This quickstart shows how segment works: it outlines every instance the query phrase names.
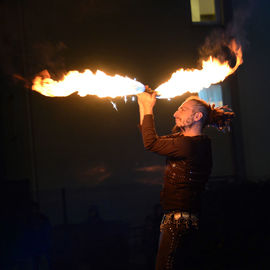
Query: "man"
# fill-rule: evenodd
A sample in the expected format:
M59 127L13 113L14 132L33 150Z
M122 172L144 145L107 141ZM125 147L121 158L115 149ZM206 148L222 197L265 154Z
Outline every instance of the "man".
M190 97L182 104L174 114L176 126L180 131L167 136L157 136L154 125L153 116L153 111L156 101L156 93L150 94L146 92L138 94L138 101L140 112L140 121L144 146L148 150L167 157L163 188L161 194L161 202L165 213L161 225L161 230L159 248L156 261L156 270L174 269L174 264L176 252L179 247L184 236L198 229L201 196L205 185L211 172L212 163L211 140L201 132L206 125L212 125L221 129L227 127L231 119L234 115L233 112L226 112L221 108L215 108L197 97Z

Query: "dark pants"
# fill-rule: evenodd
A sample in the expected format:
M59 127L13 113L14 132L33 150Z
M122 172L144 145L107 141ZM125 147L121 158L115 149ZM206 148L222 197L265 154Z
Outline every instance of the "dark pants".
M185 214L179 217L179 213L173 212L164 215L160 228L160 236L159 247L156 262L156 270L167 270L176 269L177 265L182 267L178 269L186 269L184 267L188 264L192 257L191 255L193 247L192 244L196 245L193 240L196 238L198 230L198 220L197 216L193 215L192 216Z

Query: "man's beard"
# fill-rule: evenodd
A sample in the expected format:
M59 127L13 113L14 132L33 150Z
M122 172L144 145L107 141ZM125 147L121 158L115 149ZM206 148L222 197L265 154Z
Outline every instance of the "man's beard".
M193 115L192 115L186 119L180 127L181 128L187 129L192 127L193 123L194 125Z
M172 130L172 133L181 132L183 132L188 129L192 127L194 123L193 116L192 114L190 117L188 117L179 127L176 123Z

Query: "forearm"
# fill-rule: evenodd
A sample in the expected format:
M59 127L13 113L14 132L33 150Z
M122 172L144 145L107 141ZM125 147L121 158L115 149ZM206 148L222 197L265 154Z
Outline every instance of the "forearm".
M141 105L140 107L139 105L140 119L140 125L142 125L143 121L145 115L149 114L153 115L153 109L151 108L145 108Z
M144 108L144 115L148 115L149 114L153 115L153 108L151 107L147 107L149 108Z
M143 106L139 106L140 120L140 125L142 126L144 115L144 111Z
M143 142L145 149L158 154L166 156L174 156L176 148L175 149L174 140L171 138L161 137L156 134L155 126L154 123L153 119L153 115L149 114L145 114L144 121L143 119L142 132Z
M156 95L155 93L151 94L144 92L137 95L138 99L139 110L140 114L140 125L142 125L143 121L145 115L149 115L147 114L153 115L153 108L156 102Z
M177 136L170 135L164 136L158 136L156 133L153 117L154 116L146 113L141 128L144 146L148 150L156 153L160 155L172 157L187 157L191 155L192 149L192 145L189 138L187 137L177 135Z

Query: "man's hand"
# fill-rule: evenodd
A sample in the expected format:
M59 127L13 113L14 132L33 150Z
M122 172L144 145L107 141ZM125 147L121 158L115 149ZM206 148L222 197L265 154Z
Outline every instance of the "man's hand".
M143 92L139 94L137 94L137 99L139 107L140 115L140 125L142 125L144 117L147 114L153 114L153 107L155 106L156 100L156 93ZM153 91L146 85L145 88L146 91L149 90Z
M156 96L157 94L155 92L151 94L150 94L146 92L141 92L143 93L137 94L138 103L141 109L142 108L144 112L144 114L152 114L153 107L155 106L156 100ZM148 88L147 86L146 88Z

